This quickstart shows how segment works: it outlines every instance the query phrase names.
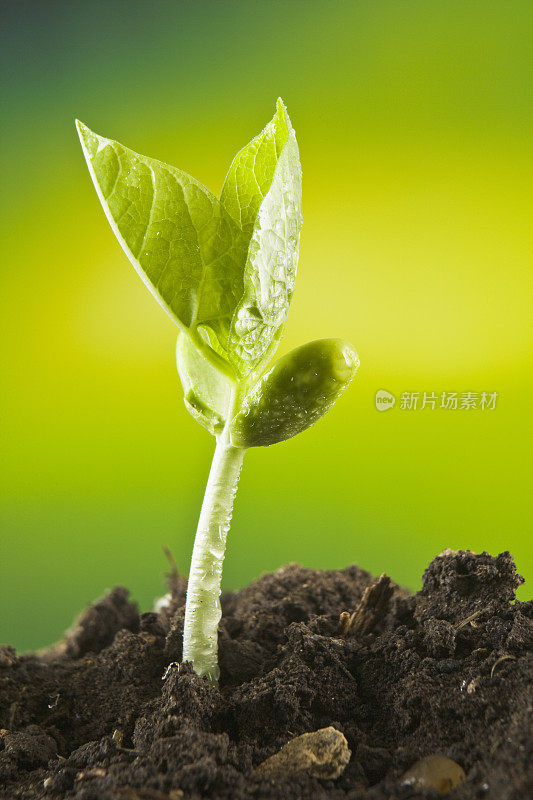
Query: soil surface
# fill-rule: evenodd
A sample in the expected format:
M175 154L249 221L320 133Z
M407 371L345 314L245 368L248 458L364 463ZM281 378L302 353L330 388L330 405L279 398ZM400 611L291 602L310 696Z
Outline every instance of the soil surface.
M445 797L452 799L523 800L533 796L532 690L533 656L533 603L513 602L520 581L511 556L446 551L431 562L423 577L423 589L413 596L384 577L378 580L355 566L339 571L315 571L291 565L261 578L247 588L224 596L220 638L221 688L213 688L180 661L186 583L175 573L170 577L171 603L157 612L140 614L124 588L117 588L86 610L62 642L43 653L18 656L11 647L0 648L0 795L2 799L66 798L74 800L176 800L180 798L401 800L444 797L442 790L457 784ZM307 754L300 764L292 761L300 743L293 743L278 761L270 758L295 737L324 728L342 760L337 764L321 764L322 754ZM322 733L300 740L315 745ZM439 756L417 765L419 758Z

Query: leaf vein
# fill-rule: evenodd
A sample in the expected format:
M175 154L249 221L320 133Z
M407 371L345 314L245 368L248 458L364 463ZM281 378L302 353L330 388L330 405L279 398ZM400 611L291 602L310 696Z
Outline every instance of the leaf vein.
M152 186L152 197L148 219L146 227L136 258L139 259L146 242L147 238L152 222L153 213L155 208L156 192L156 183L155 174L152 166L148 164L150 171Z
M161 170L174 181L182 191L183 199L183 205L186 210L192 228L195 232L197 245L199 249L198 231L193 222L190 212L189 206L185 198L185 195L182 183L178 179L176 175L171 170L165 169ZM169 256L159 276L155 285L157 289L160 285L165 274L172 260L169 247ZM169 307L172 307L172 304L180 291L182 291L182 286L178 285L168 303ZM197 313L197 308L195 308L191 325L192 326ZM196 307L198 304L198 286L195 295Z
M118 172L112 187L108 193L108 194L104 196L106 202L111 196L115 190L122 172L122 162L116 148L112 147L112 148L115 153L117 157L118 163Z

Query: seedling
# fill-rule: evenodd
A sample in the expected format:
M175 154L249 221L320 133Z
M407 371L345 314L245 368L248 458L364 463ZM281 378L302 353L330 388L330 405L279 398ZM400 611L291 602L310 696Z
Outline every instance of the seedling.
M295 134L282 101L278 100L276 113L266 128L234 157L219 199L183 171L137 153L110 139L97 135L77 120L79 136L95 188L113 232L144 283L178 327L177 364L187 410L217 441L196 534L188 583L182 659L192 662L196 673L218 683L217 646L222 566L238 480L247 447L266 446L292 437L317 421L346 389L360 364L350 343L337 339L316 340L293 350L268 369L283 331L294 289L301 223L301 170Z

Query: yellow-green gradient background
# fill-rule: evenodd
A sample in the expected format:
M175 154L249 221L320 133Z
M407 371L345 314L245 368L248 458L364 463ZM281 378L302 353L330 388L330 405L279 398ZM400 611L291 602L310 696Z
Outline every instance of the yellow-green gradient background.
M289 561L331 569L354 561L416 589L428 560L445 547L513 551L522 574L533 577L533 550L530 527L530 442L533 390L530 377L532 122L531 98L533 5L529 0L433 2L429 0L338 2L16 2L5 5L2 53L5 84L2 128L1 405L1 639L24 649L54 641L79 609L117 582L126 584L145 609L163 589L164 543L186 573L214 441L184 410L174 362L175 328L140 282L113 236L92 187L74 129L74 118L138 151L179 166L218 192L233 154L270 120L278 94L286 101L300 144L304 178L304 223L296 293L280 353L313 338L340 336L353 341L362 359L358 379L327 418L295 440L247 454L228 549L223 585L234 588ZM375 411L373 394L382 387L391 391L498 391L500 398L495 411Z

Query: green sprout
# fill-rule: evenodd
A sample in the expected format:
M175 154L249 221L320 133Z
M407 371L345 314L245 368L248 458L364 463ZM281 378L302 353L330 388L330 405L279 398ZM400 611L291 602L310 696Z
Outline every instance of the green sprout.
M182 660L192 662L196 673L217 684L219 675L217 659L221 576L226 543L241 466L247 447L266 446L293 437L316 422L346 389L359 365L357 354L348 342L337 339L312 341L292 351L268 369L283 331L294 289L301 224L301 171L297 142L284 104L278 99L276 113L266 128L234 157L219 199L181 170L139 154L76 123L89 171L105 214L119 242L141 279L178 327L177 363L187 409L217 440L196 534L187 591Z

